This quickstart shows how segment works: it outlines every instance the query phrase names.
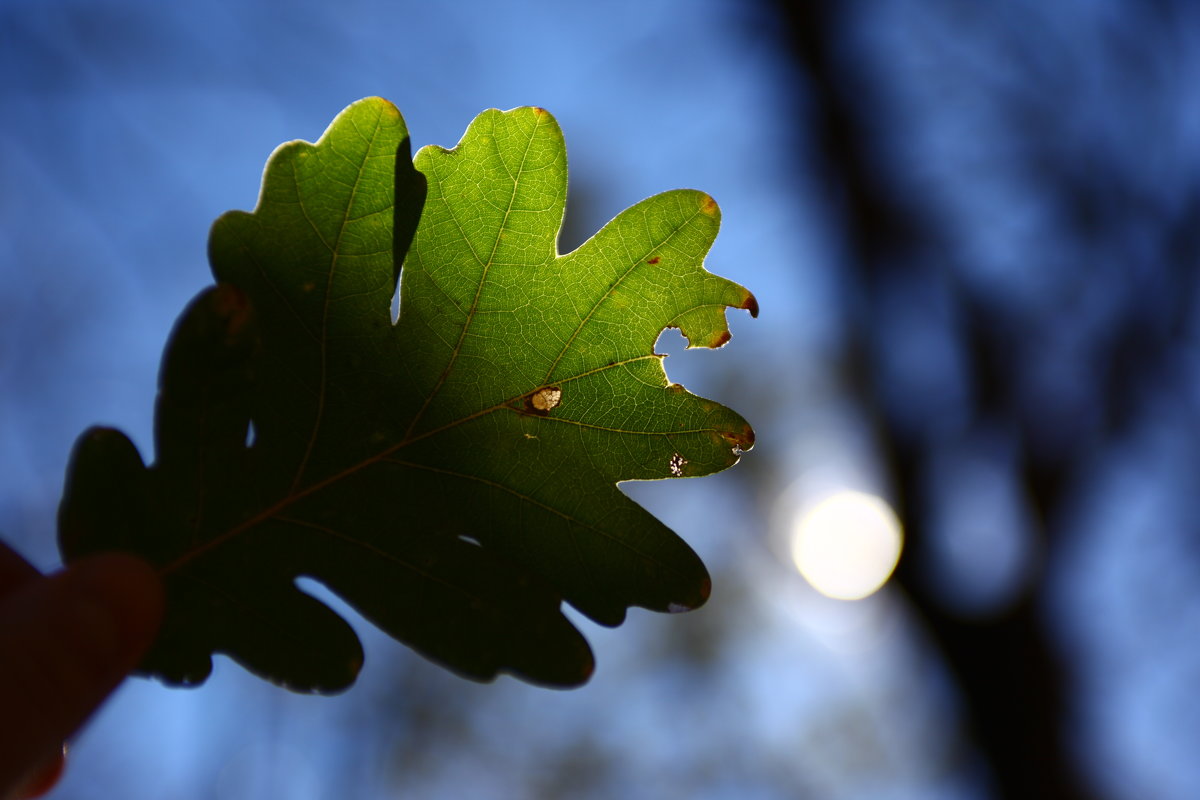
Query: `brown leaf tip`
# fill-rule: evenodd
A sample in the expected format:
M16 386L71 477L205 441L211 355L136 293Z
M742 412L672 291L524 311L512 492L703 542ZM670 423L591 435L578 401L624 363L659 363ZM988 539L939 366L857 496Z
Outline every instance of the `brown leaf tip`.
M739 455L753 448L755 441L755 434L752 428L747 424L739 431L727 431L721 433L722 437L732 446L735 454Z
M669 602L666 610L670 613L683 613L694 610L703 605L708 599L711 593L711 579L706 575L699 585L699 591L697 596L686 601L677 601Z
M719 210L716 201L710 196L706 194L702 196L700 211L705 214L711 216L715 216Z
M757 318L759 313L759 305L757 300L752 293L746 291L746 296L738 307L747 310L751 313L752 318Z

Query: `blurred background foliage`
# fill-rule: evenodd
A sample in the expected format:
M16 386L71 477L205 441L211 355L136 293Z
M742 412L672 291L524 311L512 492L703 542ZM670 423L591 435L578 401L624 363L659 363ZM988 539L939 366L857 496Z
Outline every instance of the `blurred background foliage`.
M600 663L591 685L570 693L534 689L509 679L479 686L451 676L359 623L369 656L360 684L336 699L295 696L261 683L225 660L196 692L131 680L80 738L58 798L739 798L1186 798L1200 795L1200 713L1192 697L1199 668L1200 542L1197 537L1197 272L1200 250L1200 5L1183 0L776 2L444 3L89 0L3 0L0 20L0 534L45 570L55 567L54 514L68 451L76 434L94 422L125 428L148 456L157 359L175 314L209 279L204 256L208 224L227 208L252 208L265 156L285 139L315 139L340 108L373 93L399 105L418 144L452 145L480 109L537 104L559 117L572 161L565 252L626 206L665 188L699 187L720 202L725 220L708 266L758 294L761 318L732 314L733 340L721 353L685 352L674 332L659 340L672 379L739 410L755 424L760 442L735 470L711 478L624 486L696 547L714 574L714 598L699 612L671 617L636 612L615 632L584 624ZM872 498L885 514L831 518L828 498ZM899 524L905 548L894 577L878 590L861 576L887 577ZM819 535L830 530L857 550L838 554ZM830 559L855 567L831 578Z

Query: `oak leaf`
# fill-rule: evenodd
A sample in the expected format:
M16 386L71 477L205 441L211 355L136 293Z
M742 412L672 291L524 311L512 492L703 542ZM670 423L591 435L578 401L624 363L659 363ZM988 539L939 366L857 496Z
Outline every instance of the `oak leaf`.
M316 143L288 142L270 156L257 209L225 214L214 224L208 251L217 285L203 292L182 315L165 351L155 421L156 460L149 468L123 433L94 427L76 444L60 515L60 543L66 560L109 548L137 552L158 566L168 589L168 613L161 635L139 669L171 683L195 684L208 677L213 653L227 654L258 675L297 691L332 692L351 685L363 662L359 639L342 617L295 585L305 575L322 583L386 632L462 675L483 680L505 671L539 684L570 686L585 682L594 665L587 642L561 612L564 599L601 624L617 625L631 605L660 610L695 609L709 596L709 577L687 544L617 489L618 481L703 475L731 466L754 439L740 415L669 382L653 344L666 327L676 327L693 346L718 347L728 339L725 308L758 309L746 289L707 272L701 265L720 225L717 205L699 191L667 191L629 208L573 253L556 252L566 192L565 146L553 116L536 107L480 114L454 150L428 146L411 159L406 125L391 103L372 97L346 108ZM400 280L399 319L390 309Z

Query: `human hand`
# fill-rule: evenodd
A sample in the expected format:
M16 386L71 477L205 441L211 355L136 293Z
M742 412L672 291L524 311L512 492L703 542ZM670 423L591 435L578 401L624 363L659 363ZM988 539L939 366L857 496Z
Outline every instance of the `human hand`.
M129 555L109 554L85 558L50 576L44 576L0 541L0 799L28 798L48 789L43 778L60 768L65 739L74 733L131 670L154 639L162 617L164 600L161 583L151 566Z

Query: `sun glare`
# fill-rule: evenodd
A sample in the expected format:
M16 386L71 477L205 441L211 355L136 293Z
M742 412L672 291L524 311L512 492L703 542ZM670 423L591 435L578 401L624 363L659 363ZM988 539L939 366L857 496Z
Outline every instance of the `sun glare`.
M877 591L889 578L898 562L902 546L902 535L899 521L889 505L878 497L854 491L842 491L829 497L800 514L794 524L791 543L792 556L798 570L815 589L828 597L844 600L862 599Z

